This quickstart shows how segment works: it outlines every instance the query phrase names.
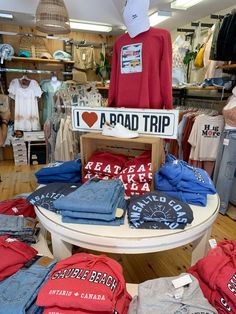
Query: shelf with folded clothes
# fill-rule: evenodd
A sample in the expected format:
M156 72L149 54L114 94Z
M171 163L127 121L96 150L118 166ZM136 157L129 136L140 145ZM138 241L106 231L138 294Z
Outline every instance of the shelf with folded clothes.
M73 64L76 63L72 60L62 60L52 59L36 58L19 57L14 57L14 56L10 59L5 61L9 62L13 61L14 62L33 62L49 63L64 64L71 63L69 64Z
M119 138L115 137L105 136L99 133L95 133L91 132L83 135L80 138L81 155L82 171L82 176L85 177L85 171L84 167L88 162L93 154L98 152L103 153L109 152L115 154L121 154L125 156L130 160L135 157L143 153L148 151L150 152L151 164L152 173L154 174L160 167L162 161L163 153L163 143L161 138L153 136L140 136L136 138ZM107 160L104 161L107 163Z
M217 67L222 69L224 70L231 71L236 71L236 63L232 63L234 64L225 64L221 66Z
M226 90L223 86L173 86L172 89L173 94L173 98L176 99L175 104L182 105L186 105L188 100L189 99L204 100L221 102L226 100L229 96L230 90Z

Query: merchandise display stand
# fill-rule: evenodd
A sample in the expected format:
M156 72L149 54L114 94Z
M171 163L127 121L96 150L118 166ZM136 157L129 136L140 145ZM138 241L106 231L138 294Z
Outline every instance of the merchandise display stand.
M193 211L194 219L191 225L187 226L184 230L178 229L173 230L135 229L130 228L126 217L125 225L117 226L85 225L81 224L63 223L60 215L39 207L35 207L37 216L43 227L51 233L52 243L52 248L54 257L60 260L72 255L72 244L84 248L103 252L131 254L158 252L176 248L192 242L192 254L191 265L194 265L198 260L206 255L208 248L208 241L211 234L211 228L218 214L219 206L219 198L217 194L208 196L207 207L191 206Z
M82 135L80 139L81 159L82 167L87 163L92 154L96 151L103 151L115 153L123 154L131 158L136 156L140 154L145 151L150 150L151 154L152 172L155 173L159 168L161 164L163 156L163 142L161 138L153 136L140 136L137 138L121 138L104 136L100 133L91 133L93 132Z

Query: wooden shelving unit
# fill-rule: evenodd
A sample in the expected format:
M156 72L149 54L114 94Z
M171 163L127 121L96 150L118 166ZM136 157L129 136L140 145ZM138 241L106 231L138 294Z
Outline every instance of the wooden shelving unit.
M223 65L218 67L226 70L234 70L235 72L236 68L236 64L230 64L226 65Z

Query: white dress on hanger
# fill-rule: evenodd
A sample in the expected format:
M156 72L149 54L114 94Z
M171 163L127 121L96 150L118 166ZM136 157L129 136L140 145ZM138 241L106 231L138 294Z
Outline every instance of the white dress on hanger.
M24 131L33 131L40 130L39 116L38 103L37 97L41 97L42 92L40 87L36 80L30 80L28 87L23 87L20 82L20 79L13 79L10 84L8 91L11 98L15 99L15 112L14 129Z
M183 61L185 56L187 52L191 47L190 43L184 40L186 39L181 35L179 35L175 40L172 45L172 84L173 86L177 86L183 84L187 82L187 68Z

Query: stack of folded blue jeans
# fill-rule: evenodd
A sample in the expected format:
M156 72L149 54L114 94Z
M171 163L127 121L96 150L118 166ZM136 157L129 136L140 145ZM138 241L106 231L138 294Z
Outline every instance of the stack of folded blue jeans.
M40 170L35 173L36 179L37 177L37 182L41 184L47 184L55 182L59 182L72 183L81 182L81 163L80 159L77 159L77 160L61 162L56 162L40 169Z
M16 314L20 313L37 314L42 313L44 309L41 307L39 307L35 304L38 293L42 286L44 285L48 278L49 274L56 262L56 261L51 259L47 257L37 257L37 259L31 266L27 266L27 264L12 276L0 282L0 314Z
M124 188L122 183L119 179L109 180L101 180L94 178L88 181L76 190L68 195L58 199L53 203L56 209L61 213L63 222L72 223L106 225L120 225L124 223L124 219L126 207L126 202L124 198ZM121 211L116 208L122 209Z
M154 180L155 190L163 191L169 195L187 203L199 206L206 206L207 200L207 194L215 194L216 190L214 185L211 179L206 171L200 168L193 167L184 161L178 160L173 156L169 154L167 155L165 164L161 166L159 170L155 174Z
M24 242L29 243L36 243L37 241L37 237L39 233L40 229L36 227L37 223L36 219L30 218L24 218L26 217L8 215L0 214L0 235L9 235L14 237Z

